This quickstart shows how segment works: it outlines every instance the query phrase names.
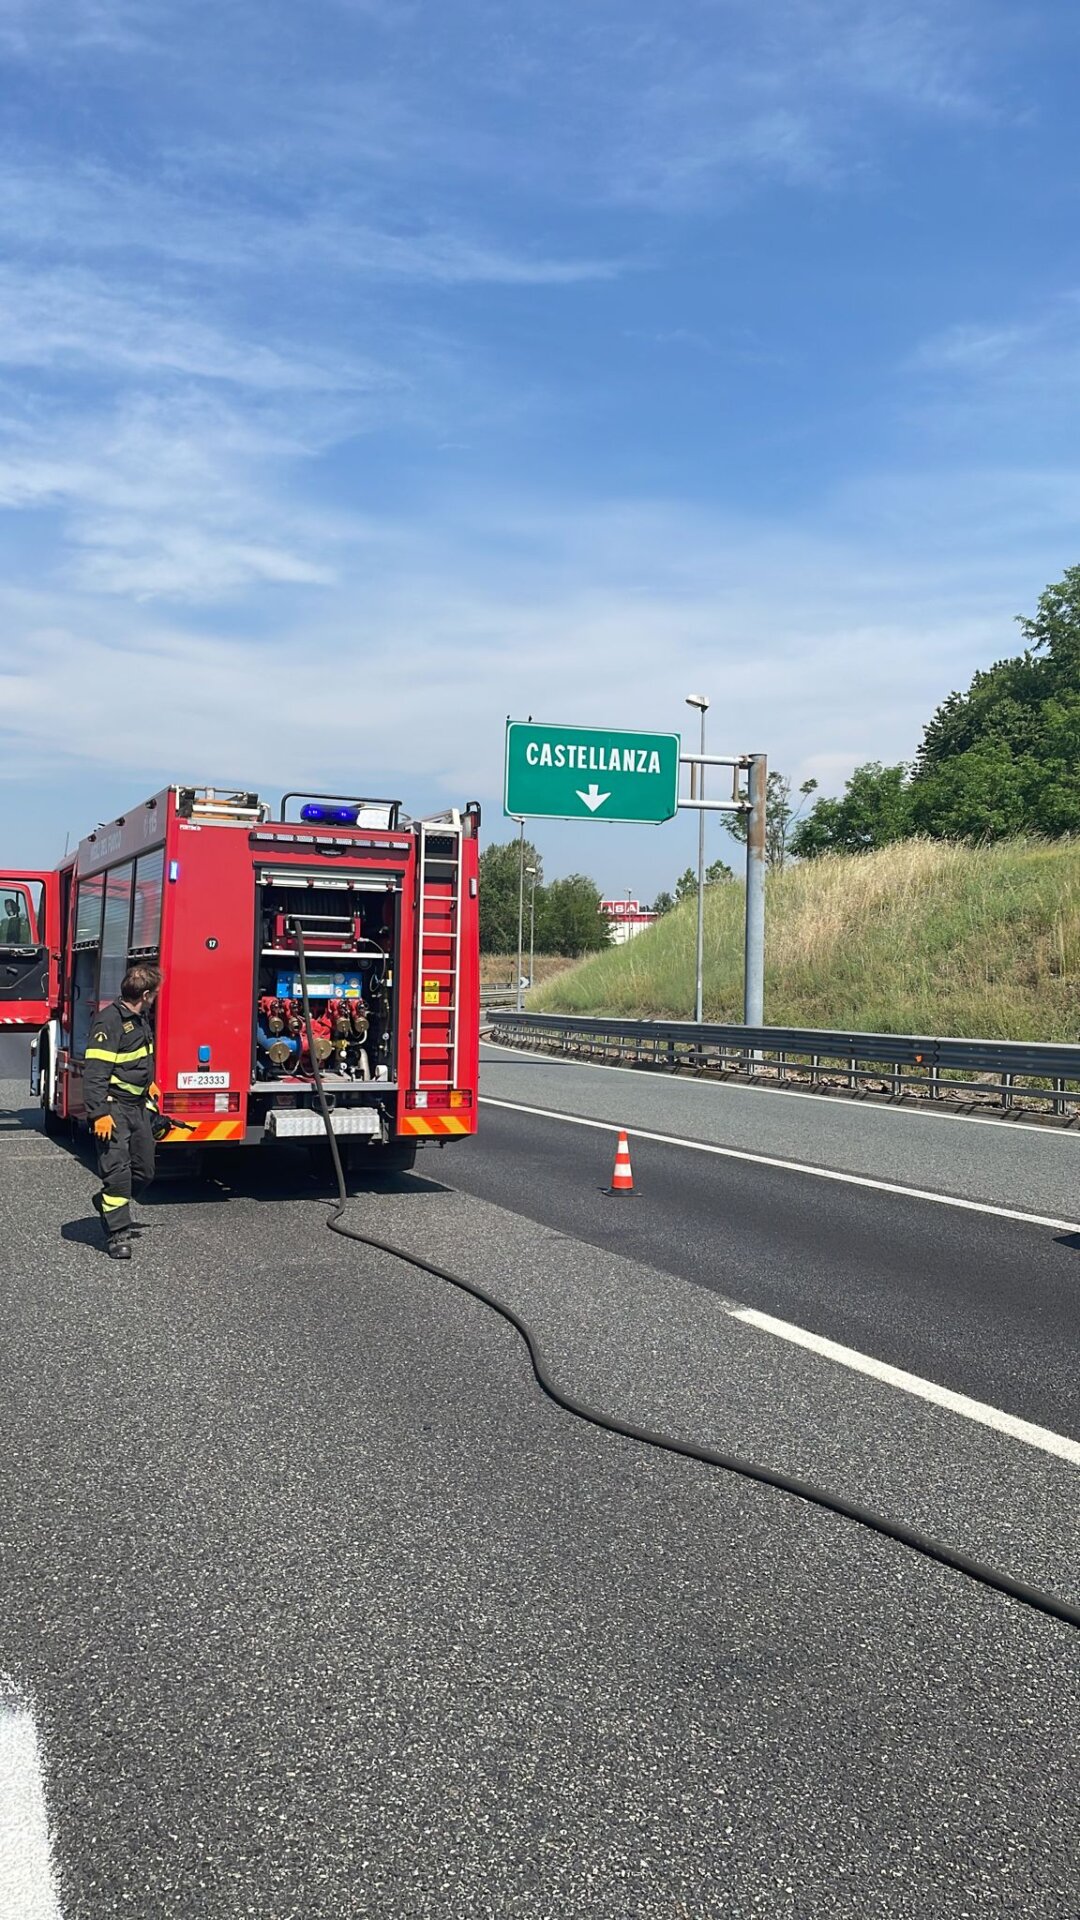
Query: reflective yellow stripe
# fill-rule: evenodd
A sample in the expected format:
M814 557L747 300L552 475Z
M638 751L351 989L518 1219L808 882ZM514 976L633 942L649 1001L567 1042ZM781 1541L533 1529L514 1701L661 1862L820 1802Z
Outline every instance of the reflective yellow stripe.
M136 1086L121 1080L114 1074L110 1079L110 1086L115 1087L132 1095L137 1096L144 1094L147 1090L145 1086Z
M111 1212L129 1205L129 1200L127 1196L116 1196L103 1194L101 1199L102 1211Z
M212 1121L191 1123L190 1129L175 1128L166 1135L160 1144L181 1144L190 1145L220 1141L235 1141L243 1138L244 1124L243 1120Z
M145 1045L132 1051L122 1052L92 1047L88 1048L84 1057L88 1060L92 1059L114 1064L128 1064L148 1056L153 1050L149 1047Z
M115 1052L96 1048L88 1048L85 1056L87 1060L93 1059L115 1064L120 1058L119 1054Z

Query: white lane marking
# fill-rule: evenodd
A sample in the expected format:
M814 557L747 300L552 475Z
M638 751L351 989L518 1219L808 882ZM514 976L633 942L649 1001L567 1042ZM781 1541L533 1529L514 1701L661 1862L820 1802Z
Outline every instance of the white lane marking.
M0 1673L0 1914L21 1920L62 1920L56 1877L50 1850L42 1757L33 1712L15 1686Z
M777 1318L749 1307L729 1306L724 1310L734 1319L967 1418L1017 1440L1080 1466L1080 1442L1012 1415Z
M616 1134L624 1129L630 1137L809 1176L815 1178L874 1190L912 1199L1066 1232L1080 1232L1078 1223L1001 1207L979 1201L939 1193L721 1145L682 1138L634 1127L620 1128L616 1123L573 1115L481 1095L480 1104Z
M811 1100L820 1105L832 1105L838 1112L847 1107L882 1116L945 1121L1002 1128L1013 1133L1029 1131L1044 1138L1080 1139L1080 1130L1038 1126L1021 1120L1013 1121L963 1113L956 1110L938 1111L929 1105L892 1106L870 1102L832 1102L828 1094L786 1087L767 1082L753 1087L727 1081L668 1074L662 1071L617 1066L601 1062L583 1061L564 1056L541 1054L531 1050L512 1047L485 1039L481 1046L510 1055L515 1059L532 1062L540 1058L553 1065L648 1078L655 1085L658 1081L704 1089L723 1088L726 1092L745 1097L774 1092L783 1094L785 1098Z

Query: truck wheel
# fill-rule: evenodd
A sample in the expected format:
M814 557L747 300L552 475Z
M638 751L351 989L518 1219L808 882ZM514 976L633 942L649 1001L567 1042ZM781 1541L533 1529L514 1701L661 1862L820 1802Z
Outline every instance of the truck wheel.
M372 1150L370 1163L372 1171L389 1175L397 1175L410 1172L414 1169L417 1155L416 1142L408 1143L395 1142Z
M48 1090L50 1063L47 1049L43 1048L40 1063L40 1090L39 1097L43 1129L48 1136L55 1137L70 1129L70 1124L63 1121L48 1104Z
M371 1145L364 1141L359 1140L354 1142L339 1142L339 1147L345 1145L344 1167L349 1174L372 1176L395 1176L413 1171L417 1150L415 1142L395 1142L384 1145Z

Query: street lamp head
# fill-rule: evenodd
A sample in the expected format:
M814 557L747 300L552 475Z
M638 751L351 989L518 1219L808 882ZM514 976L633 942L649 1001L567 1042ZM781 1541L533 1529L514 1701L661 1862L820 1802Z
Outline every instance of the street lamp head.
M685 698L685 704L698 709L703 713L709 708L710 702L706 695L699 693L693 693Z
M527 865L525 869L526 874L534 876L536 875L538 870L535 866Z

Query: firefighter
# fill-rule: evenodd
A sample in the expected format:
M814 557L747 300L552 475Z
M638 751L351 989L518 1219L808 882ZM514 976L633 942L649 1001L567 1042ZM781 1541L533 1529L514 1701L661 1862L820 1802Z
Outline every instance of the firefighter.
M157 967L138 964L124 975L119 998L95 1015L86 1052L83 1084L86 1114L95 1138L102 1189L92 1200L104 1226L107 1253L115 1260L132 1258L130 1201L134 1190L140 1193L153 1178L155 1158L154 1122L161 1092L154 1079L154 1037L150 1014L163 977Z

